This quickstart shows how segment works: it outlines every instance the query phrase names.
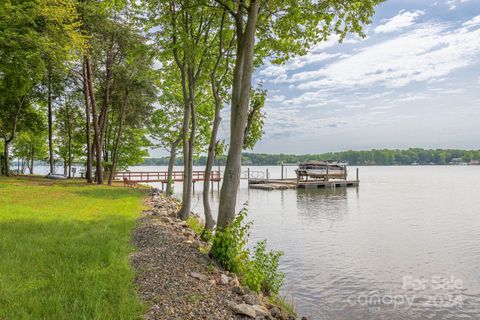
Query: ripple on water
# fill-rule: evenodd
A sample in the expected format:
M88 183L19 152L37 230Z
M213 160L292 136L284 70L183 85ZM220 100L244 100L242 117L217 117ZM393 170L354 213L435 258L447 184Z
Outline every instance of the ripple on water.
M284 294L293 295L299 313L317 319L478 319L480 314L480 166L457 167L421 166L415 167L364 167L360 169L361 183L359 188L338 188L334 190L292 190L268 192L241 188L237 201L241 204L249 202L249 219L253 219L252 240L267 239L270 247L284 251L285 255L281 261L281 268L287 275ZM441 290L404 290L402 277L411 277L415 279L431 279L436 276L446 278L453 276L463 282L464 288L446 292ZM387 303L363 304L354 299L365 296L378 297L402 296L406 298L416 297L411 306L401 305L395 307ZM439 299L446 294L461 295L462 306L432 305L432 297ZM197 194L197 202L201 204L201 194ZM213 194L213 202L217 201L217 196ZM272 175L276 168L269 168Z

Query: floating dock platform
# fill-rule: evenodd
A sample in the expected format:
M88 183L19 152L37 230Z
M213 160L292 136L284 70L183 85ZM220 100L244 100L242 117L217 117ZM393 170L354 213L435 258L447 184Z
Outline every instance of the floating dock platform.
M327 180L329 181L321 180L308 180L286 179L249 179L249 188L255 189L268 190L275 190L298 189L330 188L342 187L359 186L359 180Z

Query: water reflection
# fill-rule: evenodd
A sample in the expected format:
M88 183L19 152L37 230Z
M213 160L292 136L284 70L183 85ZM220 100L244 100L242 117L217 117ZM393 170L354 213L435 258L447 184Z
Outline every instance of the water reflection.
M326 221L333 223L338 220L343 220L344 216L348 213L348 202L347 193L350 191L345 188L324 188L322 189L301 189L297 190L297 210L299 218L300 219L308 224Z

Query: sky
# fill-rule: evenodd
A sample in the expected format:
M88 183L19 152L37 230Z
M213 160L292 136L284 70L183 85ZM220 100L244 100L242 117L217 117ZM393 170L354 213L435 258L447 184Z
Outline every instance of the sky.
M351 150L367 150L375 148L407 148L411 147L480 149L480 0L388 0L376 8L373 23L365 28L366 38L362 39L351 35L341 43L334 37L316 46L306 55L293 58L283 65L273 65L268 62L256 71L253 80L254 84L261 82L268 92L264 110L266 114L263 139L250 152L304 154ZM219 136L228 140L229 128L229 107L223 110ZM151 152L152 156L167 155L159 150Z
M406 148L411 147L480 149L480 0L388 0L377 7L372 24L365 29L367 37L363 39L350 35L341 45L333 38L313 48L307 55L295 58L280 66L267 64L255 72L254 83L261 82L268 91L266 106L265 135L252 152L303 154L348 150L362 150L376 148ZM224 114L221 134L228 135L228 114Z

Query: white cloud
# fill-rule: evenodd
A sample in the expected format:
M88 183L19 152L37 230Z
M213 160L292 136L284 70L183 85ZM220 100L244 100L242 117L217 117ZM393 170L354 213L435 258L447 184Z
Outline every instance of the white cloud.
M263 69L259 73L259 75L266 78L270 78L269 82L275 83L279 83L286 82L288 77L287 72L299 69L310 64L316 63L328 60L342 55L340 53L332 54L327 53L323 52L319 53L315 53L312 51L306 55L293 58L283 65L268 65Z
M351 104L347 105L343 108L348 109L358 109L365 108L366 105L364 104Z
M264 68L259 71L259 75L265 78L269 78L267 81L275 84L287 82L288 77L286 72L297 70L312 64L327 61L334 58L344 58L350 56L342 53L337 53L331 54L324 51L338 44L339 39L339 35L332 35L327 41L323 41L311 48L307 54L302 56L297 56L291 59L282 65L277 65L267 64ZM360 42L361 38L347 38L341 43L346 44L356 44Z
M414 24L417 19L426 13L418 10L410 12L401 10L398 15L390 19L386 20L385 23L378 26L374 29L375 33L388 33L398 31Z
M282 95L273 95L271 96L267 95L267 101L270 102L280 102L284 101L286 97Z
M274 77L278 77L286 74L286 70L285 66L280 66L270 65L260 71L259 74L262 76L269 78Z
M470 27L474 27L480 25L480 15L479 15L463 23L463 26L468 28Z
M328 65L319 70L302 72L292 75L290 81L299 83L298 88L305 90L323 88L355 87L379 84L392 88L401 87L416 81L428 81L443 78L455 70L469 65L480 59L480 29L469 29L462 27L452 31L448 29L450 25L432 24L422 24L415 29L396 38L379 43L363 49L349 57Z
M457 8L458 5L471 1L469 0L449 0L445 2L447 3L446 4L449 8L449 10L453 10Z

